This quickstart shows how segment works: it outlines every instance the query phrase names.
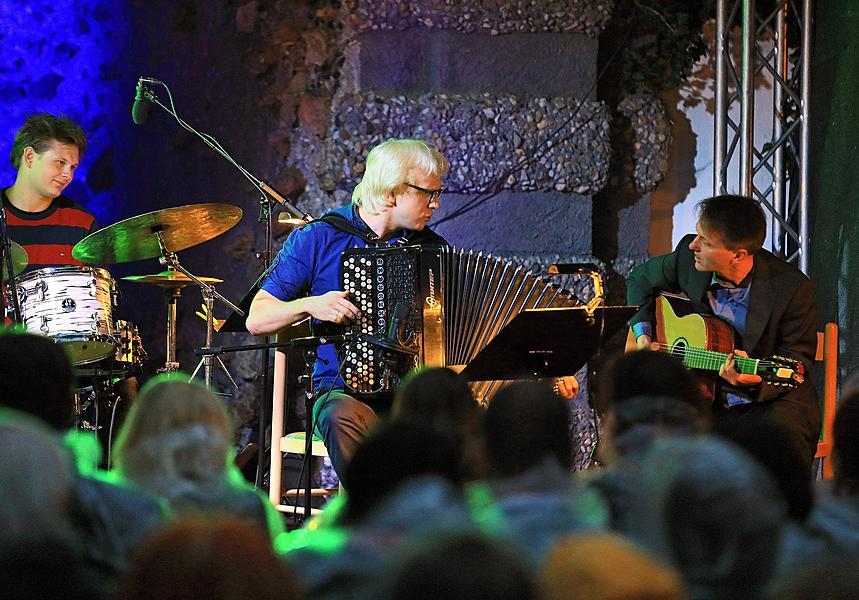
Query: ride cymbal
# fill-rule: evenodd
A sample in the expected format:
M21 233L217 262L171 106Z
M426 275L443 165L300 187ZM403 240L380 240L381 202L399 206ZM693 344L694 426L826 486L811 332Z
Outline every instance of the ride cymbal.
M238 223L242 216L242 211L239 207L222 203L205 203L163 209L129 218L99 230L89 235L75 245L71 253L74 258L88 264L103 264L120 263L159 257L162 253L158 238L159 233L168 252L177 252L209 240L225 232Z

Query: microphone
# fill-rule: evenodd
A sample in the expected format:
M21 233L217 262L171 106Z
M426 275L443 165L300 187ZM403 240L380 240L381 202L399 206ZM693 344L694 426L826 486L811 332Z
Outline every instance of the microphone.
M592 263L559 263L550 265L547 269L547 274L551 275L568 274L578 274L599 273L601 269Z
M135 97L131 113L133 122L137 125L141 125L147 120L150 103L150 100L147 96L148 91L145 84L160 84L160 81L152 78L140 77L137 83Z
M399 361L399 356L402 352L402 344L401 339L405 334L405 330L408 323L408 319L409 309L408 305L402 302L398 302L395 306L386 334L385 342L389 342L390 346L385 345L384 363L384 367L382 375L382 384L384 388L390 387L393 377L399 378L399 374L396 371Z
M398 302L395 306L387 331L387 338L395 344L402 344L402 338L405 334L405 330L408 323L409 308L408 305L402 302Z

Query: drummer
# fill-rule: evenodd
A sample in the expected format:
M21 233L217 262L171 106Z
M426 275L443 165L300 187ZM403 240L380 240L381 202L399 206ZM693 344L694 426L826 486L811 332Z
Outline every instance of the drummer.
M10 187L0 190L3 205L6 209L9 237L27 251L29 263L24 273L38 269L85 264L72 257L72 248L83 238L98 228L95 217L82 206L62 193L72 180L81 158L87 147L87 140L82 127L67 117L37 112L28 116L14 138L11 154L12 165L17 171L15 183ZM120 410L115 411L116 422L120 423L129 404L136 397L137 383L136 375L130 372L116 380L78 380L79 390L99 389L92 394ZM110 444L111 432L109 427L99 427L98 433L103 445Z
M11 153L12 164L17 172L15 184L0 191L3 205L6 210L9 237L26 249L29 261L26 271L54 266L83 265L71 256L73 245L98 228L95 217L82 206L61 193L72 180L87 145L85 134L81 126L64 116L59 117L45 113L30 114L15 136Z

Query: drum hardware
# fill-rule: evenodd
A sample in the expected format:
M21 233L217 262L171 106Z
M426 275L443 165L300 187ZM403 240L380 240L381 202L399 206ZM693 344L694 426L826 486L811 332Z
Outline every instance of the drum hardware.
M220 203L208 203L163 209L123 220L89 235L75 245L71 255L78 260L89 263L119 263L158 257L161 264L168 267L167 275L140 276L132 281L157 284L164 287L167 306L167 351L164 372L172 373L180 367L175 357L176 341L176 303L184 286L194 284L201 288L205 300L212 303L215 297L235 311L241 310L216 291L210 283L193 275L179 263L176 253L216 237L233 227L242 218L242 210L236 206ZM208 386L212 383L213 357L206 357L205 362L205 379ZM213 333L212 317L207 320L207 344L211 344Z
M159 368L157 372L171 373L179 370L180 366L176 359L176 330L177 302L181 295L181 289L193 283L192 279L180 271L176 271L173 267L169 267L164 271L156 274L127 276L122 279L135 283L146 283L155 285L163 289L167 309L166 320L167 327L166 338L166 359L164 368ZM221 283L223 280L211 277L198 277L199 280L209 284Z
M176 253L168 250L160 232L155 232L161 251L159 261L163 265L174 268L186 276L200 288L206 308L207 318L206 347L211 347L214 339L214 319L213 314L214 300L217 298L233 311L245 315L244 311L215 290L214 286L201 280L181 265ZM198 364L191 377L192 380L202 365L204 369L204 379L207 386L211 387L213 382L213 365L216 358L221 368L238 390L238 386L219 357L210 354L204 356ZM175 321L174 323L174 337L175 335Z
M115 362L121 365L135 366L139 366L148 358L148 354L143 347L142 342L137 325L128 321L118 320L115 327L117 334L117 349L115 357Z
M28 263L28 254L20 245L8 238L6 226L6 211L0 204L0 288L5 281L11 280L25 269ZM22 322L21 314L20 301L17 295L9 294L10 306L12 310L13 322L18 323ZM6 306L7 295L0 289L0 317L5 317L7 305Z
M25 249L17 243L9 239L13 276L16 276L22 272L26 267L28 263L28 255ZM3 281L9 278L8 274L9 272L5 261L2 267L2 277Z

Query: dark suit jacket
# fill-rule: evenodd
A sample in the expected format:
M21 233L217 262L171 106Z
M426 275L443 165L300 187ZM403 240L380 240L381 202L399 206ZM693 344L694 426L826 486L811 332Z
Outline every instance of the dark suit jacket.
M745 331L741 340L737 339L737 348L745 350L754 358L763 358L773 355L788 356L802 361L806 368L806 382L794 389L764 383L753 388L738 388L742 394L758 402L782 399L801 404L805 413L802 419L811 421L802 425L808 439L818 439L820 416L816 390L810 380L817 342L816 329L817 323L815 293L812 283L801 271L765 250L761 250L755 257ZM697 271L694 266L694 254L688 247L695 236L691 234L684 237L673 252L652 258L632 271L628 279L627 298L628 304L641 306L630 321L630 325L643 321L654 321L654 300L660 291L681 292L688 296L695 311L706 314L711 313L705 294L714 273Z

